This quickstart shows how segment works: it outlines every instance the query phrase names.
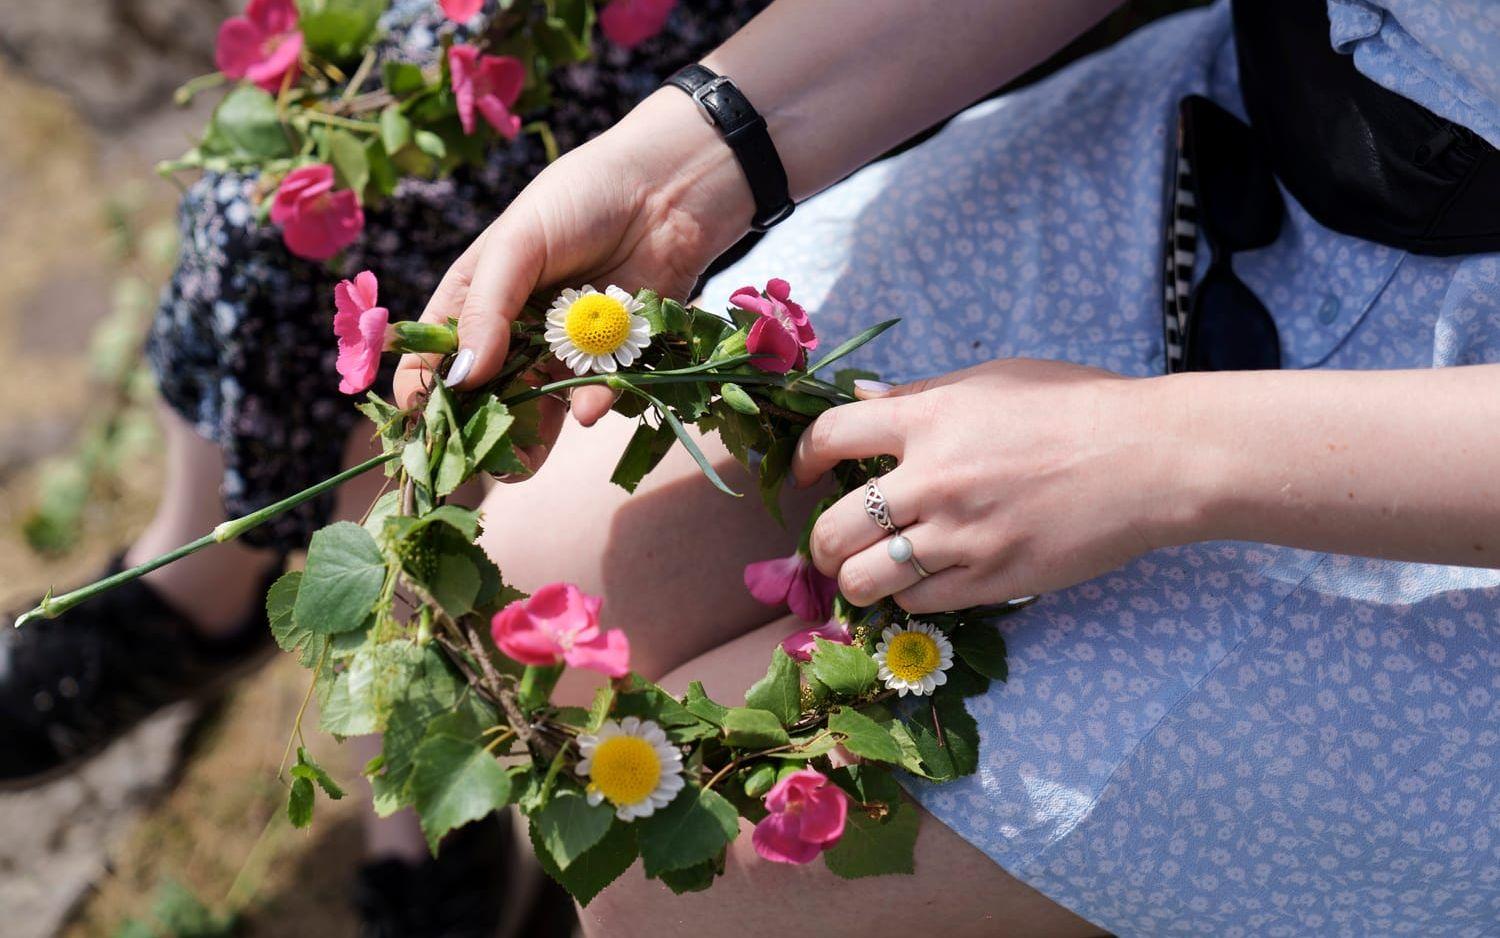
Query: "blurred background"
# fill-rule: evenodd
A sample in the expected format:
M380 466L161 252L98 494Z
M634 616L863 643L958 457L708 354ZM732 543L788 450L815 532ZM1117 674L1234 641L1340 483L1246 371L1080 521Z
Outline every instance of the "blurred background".
M68 587L117 552L152 514L159 470L150 378L140 362L140 344L177 246L174 215L178 190L153 172L156 162L181 154L204 123L217 95L203 95L187 109L173 105L173 89L213 68L214 33L242 4L230 0L0 0L0 355L7 363L0 420L0 609L13 609L53 585ZM6 938L255 935L353 935L347 879L359 856L359 798L323 804L310 832L293 831L284 818L285 791L274 775L305 688L305 673L290 659L276 661L208 709L182 706L153 719L77 773L35 790L0 795L0 931ZM1196 4L1190 0L1136 0L1025 81L1112 41L1151 18ZM334 762L334 776L351 777L358 767Z

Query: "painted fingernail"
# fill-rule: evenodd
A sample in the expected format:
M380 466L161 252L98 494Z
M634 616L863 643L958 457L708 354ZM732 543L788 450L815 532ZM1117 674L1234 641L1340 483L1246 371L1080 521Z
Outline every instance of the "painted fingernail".
M889 392L893 386L886 382L876 380L864 379L856 379L853 383L855 388L860 391L867 393L878 394Z
M472 370L476 357L474 350L467 348L460 348L457 353L451 365L447 376L444 380L445 387L454 387L466 379Z

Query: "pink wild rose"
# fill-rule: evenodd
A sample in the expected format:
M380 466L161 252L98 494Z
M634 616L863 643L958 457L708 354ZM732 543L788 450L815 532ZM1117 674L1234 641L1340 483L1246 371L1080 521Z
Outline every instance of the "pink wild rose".
M440 0L440 5L446 15L451 19L457 22L466 22L475 16L483 5L483 0Z
M336 311L334 319L334 331L338 341L338 355L336 367L341 379L339 390L346 394L361 394L374 383L379 367L381 354L385 350L389 311L377 305L378 282L372 271L362 271L353 281L343 280L334 288Z
M846 625L836 620L831 620L821 625L799 630L782 641L779 646L794 660L808 662L816 648L816 639L821 638L837 644L852 645L853 639Z
M778 606L784 603L801 619L811 622L826 621L831 614L837 586L835 581L817 571L810 560L799 552L788 557L748 564L744 570L744 582L751 595L764 604Z
M626 49L631 49L661 32L670 14L676 5L677 0L612 0L599 14L600 28L609 41Z
M314 164L294 170L286 176L275 194L270 215L272 221L282 228L284 243L293 254L314 261L327 260L357 240L364 224L364 216L356 194L351 190L334 191L334 169L329 164Z
M520 132L521 120L512 110L520 96L525 80L525 69L520 60L507 56L482 55L475 46L455 43L449 50L451 82L462 126L466 135L472 135L476 129L475 110L500 134L507 139L514 139Z
M821 852L837 843L844 831L849 803L846 793L820 773L811 769L801 769L782 779L765 795L764 804L770 813L755 826L751 841L757 853L768 861L793 864L804 864L816 858Z
M543 587L528 599L511 603L493 618L491 633L496 646L506 655L523 664L545 666L564 662L571 667L591 669L610 677L623 677L629 672L629 643L623 632L617 629L602 631L599 626L600 597L589 596L571 584L557 583Z
M805 309L790 299L790 284L780 278L769 280L763 293L750 286L742 287L730 297L730 304L759 316L747 335L747 349L750 354L763 357L752 360L751 364L763 371L781 374L801 366L806 352L817 348L818 340Z
M304 39L297 26L298 14L293 0L249 0L243 15L225 20L218 33L215 55L216 66L229 78L248 80L272 94L279 91L288 73L296 70Z

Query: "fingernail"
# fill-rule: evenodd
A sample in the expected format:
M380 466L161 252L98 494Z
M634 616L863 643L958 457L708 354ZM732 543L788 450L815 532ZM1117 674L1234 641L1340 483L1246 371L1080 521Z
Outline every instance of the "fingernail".
M886 382L876 380L864 379L856 379L853 383L856 390L873 394L880 394L888 392L892 389L892 385Z
M444 380L445 387L453 387L464 381L469 375L472 370L476 356L474 350L467 348L460 348L455 356L447 376Z

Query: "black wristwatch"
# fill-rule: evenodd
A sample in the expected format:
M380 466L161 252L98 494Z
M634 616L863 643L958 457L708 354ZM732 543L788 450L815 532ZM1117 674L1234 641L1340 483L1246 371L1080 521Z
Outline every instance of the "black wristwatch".
M702 65L694 64L681 68L665 82L682 90L691 96L706 120L717 127L739 163L749 184L757 209L750 225L757 231L765 231L793 214L795 204L790 197L787 176L764 119L729 77L719 75Z

